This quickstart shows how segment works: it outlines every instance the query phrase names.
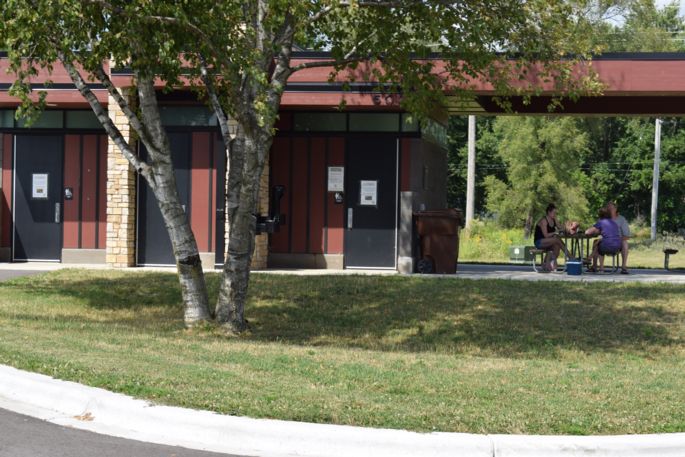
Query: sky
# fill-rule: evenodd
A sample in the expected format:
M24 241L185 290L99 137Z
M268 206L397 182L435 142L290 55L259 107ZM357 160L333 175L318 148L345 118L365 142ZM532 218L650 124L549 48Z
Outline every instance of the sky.
M668 4L672 3L672 1L670 0L656 0L656 4L658 7L662 7ZM685 14L685 1L681 0L676 1L680 6L680 14L683 15Z

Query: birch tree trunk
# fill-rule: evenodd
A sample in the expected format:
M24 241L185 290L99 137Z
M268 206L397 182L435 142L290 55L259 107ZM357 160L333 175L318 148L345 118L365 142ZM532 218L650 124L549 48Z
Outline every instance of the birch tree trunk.
M264 167L266 155L271 147L272 137L270 133L263 132L258 129L245 134L243 138L236 139L232 144L227 196L228 240L227 252L216 309L216 321L231 333L240 333L248 327L244 316L244 309L248 288L251 263L255 244L256 218L260 180Z
M524 229L524 239L529 239L533 229L533 216L532 211L529 211L526 217Z
M149 157L147 161L142 160L114 124L107 111L98 100L74 65L60 53L60 58L76 87L88 103L105 130L129 162L146 181L156 197L174 252L184 307L184 321L187 327L210 319L207 291L197 244L182 206L178 194L168 138L161 122L152 78L137 76L138 84L138 95L143 123L139 119L127 100L116 88L102 68L95 72L95 76L106 88L147 148Z
M187 327L210 319L207 290L199 252L188 218L179 198L168 138L162 126L152 79L139 78L138 90L141 114L150 136L149 140L152 144L146 145L148 150L148 161L151 173L144 177L155 196L169 235L175 258L184 307L184 320Z

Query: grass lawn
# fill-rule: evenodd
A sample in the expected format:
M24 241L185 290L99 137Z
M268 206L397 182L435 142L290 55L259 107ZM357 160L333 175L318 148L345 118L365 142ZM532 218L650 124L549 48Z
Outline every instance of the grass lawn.
M164 273L66 270L0 283L0 363L129 394L156 402L248 416L381 427L484 433L605 434L685 431L685 285L478 281L390 276L339 276L305 277L253 274L247 314L252 330L241 338L226 338L213 327L184 331L176 276ZM214 296L219 276L208 275L211 292Z

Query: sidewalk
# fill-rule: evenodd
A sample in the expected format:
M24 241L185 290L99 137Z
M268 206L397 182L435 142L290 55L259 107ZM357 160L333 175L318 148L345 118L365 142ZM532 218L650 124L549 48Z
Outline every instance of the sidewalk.
M662 282L676 284L685 284L685 271L681 270L645 269L632 269L629 275L603 273L591 274L585 273L579 276L571 276L561 272L555 273L535 273L529 265L465 264L459 264L456 275L422 275L414 274L405 276L417 276L425 278L446 279L501 279L531 281L565 281L588 282L634 282L647 283ZM338 275L400 275L394 270L367 270L357 269L337 270L315 269L269 269L252 271L252 274L287 274L307 276ZM75 269L110 270L115 268L104 265L29 262L25 263L0 263L0 272L7 271L30 271L34 272L51 271L69 268ZM118 270L129 272L162 271L176 273L176 267L169 267L144 267L124 268ZM212 268L205 268L205 272L218 272L222 271Z

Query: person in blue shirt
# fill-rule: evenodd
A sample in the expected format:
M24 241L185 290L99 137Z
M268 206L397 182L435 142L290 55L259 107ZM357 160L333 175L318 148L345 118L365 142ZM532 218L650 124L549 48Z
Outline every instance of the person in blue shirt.
M620 251L622 246L622 242L618 225L612 220L610 211L606 206L599 209L599 219L595 225L587 229L585 234L589 236L597 236L601 235L601 239L593 241L592 260L592 266L587 270L590 272L597 272L597 263L600 256L603 258L606 255L612 255Z

